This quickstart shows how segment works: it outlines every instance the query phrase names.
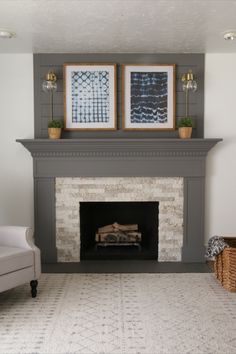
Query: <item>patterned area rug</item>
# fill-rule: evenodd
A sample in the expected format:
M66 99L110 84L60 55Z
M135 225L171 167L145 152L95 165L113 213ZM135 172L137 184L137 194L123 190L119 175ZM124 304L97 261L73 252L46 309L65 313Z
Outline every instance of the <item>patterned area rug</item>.
M177 354L189 353L194 354L207 353L217 354L236 353L236 294L226 292L219 284L212 274L43 274L40 280L37 299L32 299L29 295L29 286L25 285L0 294L0 353L6 354L10 353L55 354L95 353L124 354L160 354L164 353Z

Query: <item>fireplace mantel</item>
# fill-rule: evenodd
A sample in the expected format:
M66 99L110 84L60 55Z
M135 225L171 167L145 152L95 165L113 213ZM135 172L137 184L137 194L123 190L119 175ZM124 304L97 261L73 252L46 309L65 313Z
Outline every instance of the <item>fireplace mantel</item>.
M209 150L216 144L222 140L218 138L212 139L162 139L62 139L58 140L40 139L22 139L16 140L29 150L34 160L34 177L47 177L99 176L196 176L205 176L205 158ZM74 163L77 159L79 164Z
M184 223L182 257L182 262L204 262L204 224L205 186L205 162L208 151L223 139L218 138L212 139L189 139L185 140L177 139L115 139L63 139L54 141L47 139L22 139L16 140L29 150L33 158L34 168L35 212L35 232L36 242L41 250L43 263L57 263L55 217L55 178L60 177L184 177Z
M144 157L161 156L177 157L186 156L205 156L210 149L217 143L222 140L218 138L204 139L138 139L116 139L61 139L57 140L43 139L19 139L16 141L23 144L31 153L33 157L75 157L73 156L80 157L119 157L124 158L136 156Z

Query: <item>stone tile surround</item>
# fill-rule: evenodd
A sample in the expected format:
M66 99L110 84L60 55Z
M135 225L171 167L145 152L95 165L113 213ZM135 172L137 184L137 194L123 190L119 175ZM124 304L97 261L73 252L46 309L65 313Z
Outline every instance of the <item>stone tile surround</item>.
M178 177L94 177L78 177L74 178L56 178L55 188L56 198L56 242L58 262L80 262L80 202L109 201L159 201L159 240L158 261L181 261L181 250L183 243L183 178Z

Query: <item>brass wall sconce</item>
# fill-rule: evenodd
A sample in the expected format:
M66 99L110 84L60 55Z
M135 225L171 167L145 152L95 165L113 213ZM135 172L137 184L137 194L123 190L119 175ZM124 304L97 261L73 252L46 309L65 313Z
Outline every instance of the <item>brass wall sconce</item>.
M42 87L43 91L50 94L50 103L49 101L50 109L50 114L51 122L53 119L53 94L57 89L57 85L56 80L57 82L57 78L54 72L50 71L46 76L44 81L42 83Z
M195 92L197 89L197 83L194 79L194 76L192 70L189 70L187 73L183 74L181 79L183 83L182 86L183 90L185 93L185 116L188 117L189 115L189 92Z

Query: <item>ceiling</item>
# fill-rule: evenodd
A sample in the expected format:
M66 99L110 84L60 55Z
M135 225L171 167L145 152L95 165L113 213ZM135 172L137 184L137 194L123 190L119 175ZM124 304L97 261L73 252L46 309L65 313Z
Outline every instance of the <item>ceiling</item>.
M56 52L74 52L78 53L99 52L120 52L179 53L230 52L236 52L236 41L227 41L223 39L222 33L231 29L236 30L236 0L230 0L147 0L4 0L0 0L0 28L7 28L15 32L18 36L10 40L0 39L0 53L23 52L45 53Z

